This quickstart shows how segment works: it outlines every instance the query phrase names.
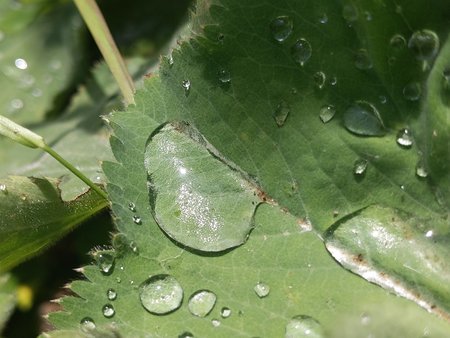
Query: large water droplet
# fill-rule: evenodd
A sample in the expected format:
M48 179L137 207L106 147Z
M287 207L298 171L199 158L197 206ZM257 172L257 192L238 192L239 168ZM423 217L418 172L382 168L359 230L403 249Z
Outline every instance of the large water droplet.
M291 48L291 55L294 61L295 62L300 64L300 66L303 66L305 62L307 62L310 58L312 54L312 48L309 42L305 39L302 38L297 40Z
M325 105L321 107L319 116L322 122L325 123L329 122L334 117L336 112L336 108L332 105Z
M396 49L400 49L406 47L406 39L400 34L396 34L392 36L390 40L390 46Z
M439 38L436 33L432 31L427 29L423 29L414 32L411 36L408 42L408 46L413 52L418 60L426 61L433 59L437 55L439 48L440 43Z
M279 126L277 127L282 127L287 119L290 112L290 110L289 106L285 101L281 101L279 105L277 107L273 114L273 119L274 117L276 124Z
M309 316L304 315L300 315L294 317L287 323L285 331L285 338L320 338L324 337L324 331L322 327L318 321L313 318Z
M107 290L107 296L108 300L112 301L116 299L117 297L117 291L116 293L115 289L111 288Z
M346 20L348 25L351 26L354 22L358 20L359 14L357 8L352 4L347 4L343 7L342 14L343 18Z
M270 288L267 284L260 282L259 282L255 285L254 290L258 297L262 298L268 296L270 292Z
M15 60L15 63L14 61L16 67L21 70L24 70L28 68L28 64L27 61L21 58L19 58Z
M322 89L324 86L326 82L326 74L320 70L313 75L314 82L318 89Z
M422 91L421 88L420 84L417 82L413 82L408 84L403 88L403 94L405 98L406 99L410 101L416 101L420 99Z
M279 16L271 21L270 26L271 33L273 38L277 41L281 43L285 41L291 34L293 29L293 22L291 18L287 16Z
M102 309L102 314L103 312L104 317L109 318L113 317L115 315L115 311L114 307L110 304L105 304Z
M396 139L397 143L398 144L402 147L406 148L410 148L414 142L412 134L409 128L404 128L398 131Z
M189 95L191 87L191 83L190 80L183 80L182 83L182 87L184 88L185 92L186 97L188 95Z
M181 286L175 278L169 275L163 274L159 274L151 277L141 284L139 294L140 301L144 308L151 313L160 315L169 313L179 308L182 302L183 296L183 290Z
M93 331L96 327L96 325L92 318L88 317L84 317L80 322L80 327L82 331L87 333Z
M231 82L231 76L230 72L226 69L223 68L219 69L218 74L219 82L223 84L226 84Z
M108 275L112 273L115 261L115 257L113 252L107 251L99 251L93 253L93 256L100 270L103 274Z
M193 294L190 298L188 304L189 311L194 315L200 317L204 317L208 315L212 310L216 302L217 297L213 292L206 290L200 290Z
M349 107L344 114L344 124L347 129L352 132L359 135L368 136L381 136L385 134L385 130L383 122L380 115L378 111L374 105L368 102L364 101L357 101Z
M353 171L355 175L363 175L366 171L368 165L368 161L364 159L359 159L354 162L354 169Z
M222 318L228 318L231 314L232 313L231 309L227 307L223 307L221 310L221 314Z
M366 70L370 69L374 66L373 65L367 50L365 49L361 49L356 52L355 57L355 62L354 60L355 67L361 70Z

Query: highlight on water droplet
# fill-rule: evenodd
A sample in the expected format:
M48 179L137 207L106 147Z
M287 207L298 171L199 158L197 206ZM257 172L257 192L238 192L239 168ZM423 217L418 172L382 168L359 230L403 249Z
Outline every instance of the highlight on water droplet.
M133 215L132 218L133 222L138 225L142 224L142 220L140 216L136 215Z
M293 22L291 18L287 16L278 16L277 18L273 19L270 23L270 30L273 38L277 41L281 43L285 41L291 34L293 30Z
M356 68L360 70L366 70L370 69L374 66L373 65L367 50L365 49L359 49L356 53L354 63Z
M96 262L100 270L103 274L108 275L112 273L114 266L115 260L115 256L113 251L108 251L104 250L106 251L97 251L92 253L92 255Z
M439 49L440 43L439 38L436 33L432 31L427 29L423 29L414 32L411 36L408 42L408 46L412 51L417 59L423 61L429 61L433 59L437 54Z
M104 317L108 318L112 318L115 314L115 310L113 306L110 304L105 304L102 309L102 314L103 312Z
M93 319L89 317L84 317L80 322L80 327L83 332L87 333L95 329L96 327L96 325Z
M384 124L378 111L376 107L372 104L366 101L358 100L353 103L344 113L344 124L347 130L358 135L365 136L383 136L385 133L385 129Z
M396 49L400 49L406 47L407 42L403 35L399 34L394 34L391 38L389 42L390 46Z
M108 301L109 299L111 301L116 300L117 296L117 292L113 288L109 288L107 291L106 296L107 294Z
M404 148L410 148L413 144L414 140L411 132L409 128L404 128L400 130L399 130L396 138L397 144Z
M281 101L278 105L276 109L273 114L273 117L278 127L282 127L285 123L287 119L290 112L290 108L288 104L284 101Z
M227 307L223 307L221 310L221 317L224 318L228 318L231 314L232 313L231 309Z
M320 70L313 75L314 82L316 86L318 89L322 89L324 86L326 82L326 74Z
M312 48L310 44L306 39L302 38L300 38L292 45L291 50L291 55L293 60L301 66L303 66L310 58L312 54Z
M221 68L220 70L219 68L218 74L219 82L223 84L226 84L231 82L231 76L230 72L226 69L225 68Z
M258 297L263 298L268 296L270 292L270 288L269 285L266 284L261 282L259 282L255 285L254 290Z
M417 82L413 82L408 84L403 88L403 95L407 101L416 101L420 99L422 93L421 84Z
M21 70L24 70L28 68L28 64L27 61L22 58L17 58L19 59L16 59L14 63L16 67L17 68Z
M322 122L325 123L326 123L332 120L335 115L336 111L336 109L333 105L329 105L329 104L321 107L319 116Z
M285 331L285 338L323 338L325 334L323 328L319 322L315 319L309 316L305 315L299 315L294 317L287 323Z
M368 165L368 161L364 159L359 159L354 162L353 171L355 175L361 175L365 174Z
M201 317L205 317L211 312L215 305L217 297L214 293L208 290L201 290L194 293L190 298L188 304L188 308L191 313L196 316Z
M144 308L151 313L159 315L166 314L176 310L180 307L183 299L183 289L177 280L172 276L165 274L159 274L149 278L140 285L139 295L140 301Z

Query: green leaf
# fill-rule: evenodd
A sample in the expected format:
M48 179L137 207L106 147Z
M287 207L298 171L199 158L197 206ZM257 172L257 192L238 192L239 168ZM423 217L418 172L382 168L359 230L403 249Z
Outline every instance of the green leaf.
M15 307L16 303L16 293L15 295L16 284L9 274L2 274L0 277L0 332L1 332L5 324L12 312Z
M396 332L398 336L422 335L426 328L438 336L450 329L448 322L419 308L415 303L399 297L343 269L325 250L324 237L369 206L376 205L386 209L369 209L364 224L379 224L391 235L396 232L385 217L401 210L400 225L419 238L413 227L424 219L432 231L448 233L448 212L438 200L430 180L416 175L421 139L404 142L411 135L419 135L424 127L419 122L422 95L433 59L423 60L416 47L407 48L408 41L416 30L431 29L441 39L449 33L443 14L450 5L436 0L429 6L422 1L380 1L338 2L329 0L268 2L231 0L219 5L200 2L198 9L206 8L210 16L200 11L199 17L207 17L211 25L203 25L204 31L173 52L173 63L162 63L159 75L149 78L136 96L137 105L124 112L115 112L109 117L114 133L111 143L117 163L105 163L103 168L109 180L108 189L119 232L113 240L116 250L114 270L105 275L96 267L85 267L84 272L89 281L75 282L71 287L81 298L69 297L62 300L66 311L52 316L52 322L60 329L76 329L83 318L88 317L101 326L113 322L129 336L177 336L189 331L195 336L257 336L280 337L299 320L310 318L318 322L329 336L342 336L342 332L362 332L384 336ZM151 211L155 193L148 196L146 150L150 135L157 135L160 126L174 121L185 121L194 127L216 150L225 163L230 163L255 181L261 191L276 206L260 205L255 212L255 227L246 243L225 253L198 253L173 243L159 227ZM448 318L448 300L442 293L449 269L443 264L439 281L434 283L425 268L416 275L406 273L411 245L399 246L398 263L373 248L383 247L383 239L371 237L369 244L358 247L368 262L393 278L398 277L414 293L439 297L442 317ZM150 314L140 302L140 292L149 278L170 274L184 289L184 300L170 314L157 316ZM202 319L189 313L189 298L201 289L216 293L217 301L210 314ZM444 236L441 243L428 243L425 248L435 257L446 257L448 238ZM292 32L280 36L280 29L273 32L274 20L292 23ZM160 180L158 194L176 195L175 186ZM103 305L115 307L114 317L102 315ZM111 302L106 296L109 288L117 290L117 299ZM221 318L221 311L224 306L232 310L231 317ZM355 251L355 243L343 242L343 250ZM398 50L390 40L404 34ZM416 259L417 266L425 267L429 259ZM152 155L153 160L170 160L170 156ZM200 176L202 163L198 163L199 170L192 181ZM210 184L224 179L217 176ZM352 239L346 232L344 240ZM442 189L450 189L444 182Z
M7 271L19 263L36 254L53 243L80 223L107 206L108 202L93 192L88 193L70 202L63 202L61 199L57 180L20 177L16 176L1 180L0 203L0 212L3 216L0 220L0 271Z
M81 74L85 73L86 67L82 48L81 21L72 3L58 6L49 6L45 3L37 4L21 4L16 1L3 1L0 7L0 58L1 62L0 73L0 85L3 89L0 94L1 109L0 113L12 119L19 124L28 124L40 122L44 119L45 114L55 109L60 109L61 102L67 100L67 90L72 90Z

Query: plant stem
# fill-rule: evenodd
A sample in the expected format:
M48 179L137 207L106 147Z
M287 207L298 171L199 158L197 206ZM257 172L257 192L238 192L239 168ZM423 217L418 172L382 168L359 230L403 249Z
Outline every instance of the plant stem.
M134 97L134 85L123 60L113 39L102 14L95 1L96 0L74 0L77 7L89 29L106 62L117 82L124 97L126 104L135 104Z
M106 199L108 199L108 197L106 193L96 185L80 171L77 169L70 163L63 158L55 151L47 145L45 145L42 149L58 161L84 182L101 196Z

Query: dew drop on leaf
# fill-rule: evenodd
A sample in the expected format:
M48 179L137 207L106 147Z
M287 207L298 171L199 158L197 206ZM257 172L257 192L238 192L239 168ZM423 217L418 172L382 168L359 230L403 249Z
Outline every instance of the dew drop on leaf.
M129 210L133 212L136 212L136 207L135 203L131 202L128 204L128 206Z
M406 47L406 39L400 34L394 34L391 38L389 43L392 48L399 49Z
M323 13L319 18L319 22L322 24L324 24L328 23L328 15L325 13Z
M319 116L322 122L325 123L326 123L332 120L335 115L336 111L336 108L332 105L325 105L321 107Z
M291 48L291 55L293 60L301 66L303 66L310 58L312 54L312 48L310 44L306 39L302 38L297 40Z
M28 68L28 64L27 61L22 58L17 58L19 59L16 59L14 63L15 63L16 68L21 69L19 70L24 70Z
M106 295L107 293L107 296L108 300L112 301L116 299L117 297L117 291L116 293L115 289L111 288L109 290L108 288Z
M95 329L96 327L96 325L92 318L88 317L84 317L80 322L80 327L82 331L87 333Z
M292 318L287 324L285 330L285 338L324 338L324 331L322 327L319 322L315 319L309 316L303 315L299 315Z
M191 83L190 80L183 80L182 82L182 86L184 89L186 97L190 92L191 87Z
M365 49L359 49L356 53L354 63L356 68L360 70L366 70L370 69L374 66L373 65L367 50Z
M218 319L214 319L212 320L211 321L212 325L215 327L219 327L221 323Z
M291 34L293 29L293 22L291 18L287 16L279 16L271 21L270 26L270 30L273 38L277 41L281 43L285 41Z
M318 89L322 89L324 86L326 82L326 74L320 70L313 75L314 82L316 86Z
M270 288L267 284L260 282L259 282L255 285L254 290L258 297L262 298L268 296L270 292Z
M177 337L179 338L194 338L194 335L190 332L184 332Z
M142 224L142 220L140 216L136 215L133 215L132 218L133 222L138 225Z
M335 86L337 85L338 81L337 77L336 76L332 76L329 81L330 85Z
M226 84L231 82L231 76L230 72L226 69L225 68L221 68L220 70L219 68L218 74L219 82L223 84Z
M287 119L290 112L290 108L288 104L284 101L281 101L278 105L273 114L273 117L278 127L282 127L285 123Z
M422 178L422 179L427 177L428 176L428 172L425 165L424 161L421 159L420 159L417 164L416 167L416 173L417 177Z
M136 243L137 242L131 241L129 245L132 252L136 254L139 254L139 249Z
M190 298L188 304L188 308L191 313L192 314L199 317L205 317L211 312L215 305L217 297L213 292L206 290L201 290L194 293Z
M354 166L353 171L355 175L363 175L366 171L368 165L368 161L364 159L359 159L354 162Z
M220 313L221 313L222 318L228 318L231 314L232 313L231 309L227 307L224 307L222 308Z
M440 43L439 38L436 33L432 31L427 29L423 29L414 32L411 36L408 42L408 46L412 51L417 59L423 61L428 61L434 58L437 54L439 49Z
M113 317L115 315L115 311L114 307L110 304L105 304L102 308L102 312L104 316L104 317L109 318Z
M358 135L367 136L381 136L385 134L385 130L383 122L379 113L376 107L372 104L368 102L364 101L355 101L346 111L344 114L344 124L347 129L352 132Z
M151 277L145 281L140 286L139 295L140 301L144 308L151 313L160 315L169 313L179 308L182 302L183 296L183 289L177 280L172 276L164 274L160 274Z
M108 275L112 273L114 266L115 261L115 257L113 253L108 251L99 251L93 253L93 256L100 270L103 274Z
M397 144L404 148L410 148L414 142L412 134L409 128L404 128L400 130L399 130L396 138Z
M413 82L408 84L403 88L403 95L407 101L416 101L420 99L422 92L420 84L417 82Z

